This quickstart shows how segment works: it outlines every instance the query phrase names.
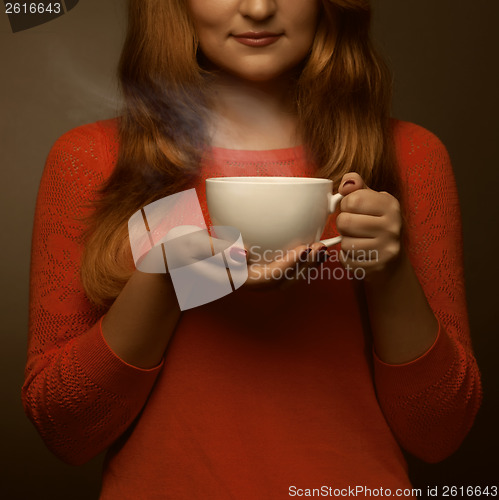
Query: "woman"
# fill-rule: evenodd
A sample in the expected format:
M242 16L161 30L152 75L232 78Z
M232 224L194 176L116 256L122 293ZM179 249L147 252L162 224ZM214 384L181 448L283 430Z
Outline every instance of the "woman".
M447 153L436 137L418 126L389 119L389 75L369 41L370 7L368 1L252 0L130 0L128 32L119 69L125 101L123 117L80 127L62 136L51 150L41 184L34 227L29 352L23 395L24 407L49 447L65 461L80 465L108 447L101 498L128 498L283 498L324 486L339 489L358 486L395 491L411 488L401 447L427 461L439 461L455 451L473 423L481 398L480 378L470 344L463 281L459 208L454 178ZM344 196L339 214L329 222L324 235L342 234L341 255L316 242L267 265L267 269L297 269L297 280L276 283L274 273L258 274L250 261L248 282L233 294L181 314L169 276L135 271L126 229L129 217L150 202L195 186L207 222L204 179L222 175L318 176L331 178ZM302 266L329 271L324 279L300 279ZM362 282L341 272L349 268L366 274ZM376 260L359 259L359 252L375 251Z

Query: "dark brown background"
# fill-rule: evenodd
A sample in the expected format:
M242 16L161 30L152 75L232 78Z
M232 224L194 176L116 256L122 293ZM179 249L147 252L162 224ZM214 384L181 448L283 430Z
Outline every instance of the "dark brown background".
M0 383L2 391L2 457L0 494L7 499L92 499L98 496L101 457L80 468L65 465L50 454L23 413L20 398L26 349L29 257L32 220L37 189L46 156L55 139L72 127L115 115L119 106L114 72L124 31L124 0L83 0L70 12L53 21L13 35L6 14L0 13L0 57L2 70L0 80L0 152L3 226L2 243L2 335L3 347ZM498 100L499 78L497 67L499 4L496 0L376 0L375 36L394 69L396 88L393 116L421 124L436 133L448 147L453 161L461 201L465 242L465 266L471 327L476 354L483 373L485 399L474 428L459 451L452 457L437 465L427 465L410 459L411 475L416 486L498 484L497 400L499 392L496 362L499 328L497 299L498 195Z

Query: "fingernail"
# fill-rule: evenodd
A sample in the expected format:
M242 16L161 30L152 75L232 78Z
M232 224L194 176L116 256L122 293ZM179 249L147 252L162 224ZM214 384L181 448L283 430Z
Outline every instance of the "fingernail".
M319 263L323 263L327 261L329 255L327 251L321 249L318 254L318 261Z
M311 252L311 248L308 248L302 252L299 257L300 262L301 261L305 261L310 253Z
M236 261L239 262L245 262L247 257L248 252L244 249L239 247L232 247L229 253L231 258Z
M343 187L347 186L348 185L355 185L355 181L353 180L347 180L343 183Z

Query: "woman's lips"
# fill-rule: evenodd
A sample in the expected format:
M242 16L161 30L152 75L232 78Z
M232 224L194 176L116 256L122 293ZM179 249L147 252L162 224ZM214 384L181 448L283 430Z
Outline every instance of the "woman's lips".
M266 46L272 44L276 42L281 38L282 34L273 33L269 32L246 32L248 33L243 33L232 35L239 43L249 46L256 47L261 47Z

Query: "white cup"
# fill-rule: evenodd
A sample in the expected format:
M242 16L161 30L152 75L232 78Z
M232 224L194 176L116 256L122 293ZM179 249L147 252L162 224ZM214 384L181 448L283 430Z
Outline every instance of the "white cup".
M332 195L333 183L330 179L295 177L220 177L206 179L206 192L208 209L213 225L220 226L231 226L239 230L250 258L269 262L284 252L300 245L307 245L319 240L323 232L329 215L334 212L339 201L344 197L340 193ZM320 241L330 247L341 241L341 236Z

